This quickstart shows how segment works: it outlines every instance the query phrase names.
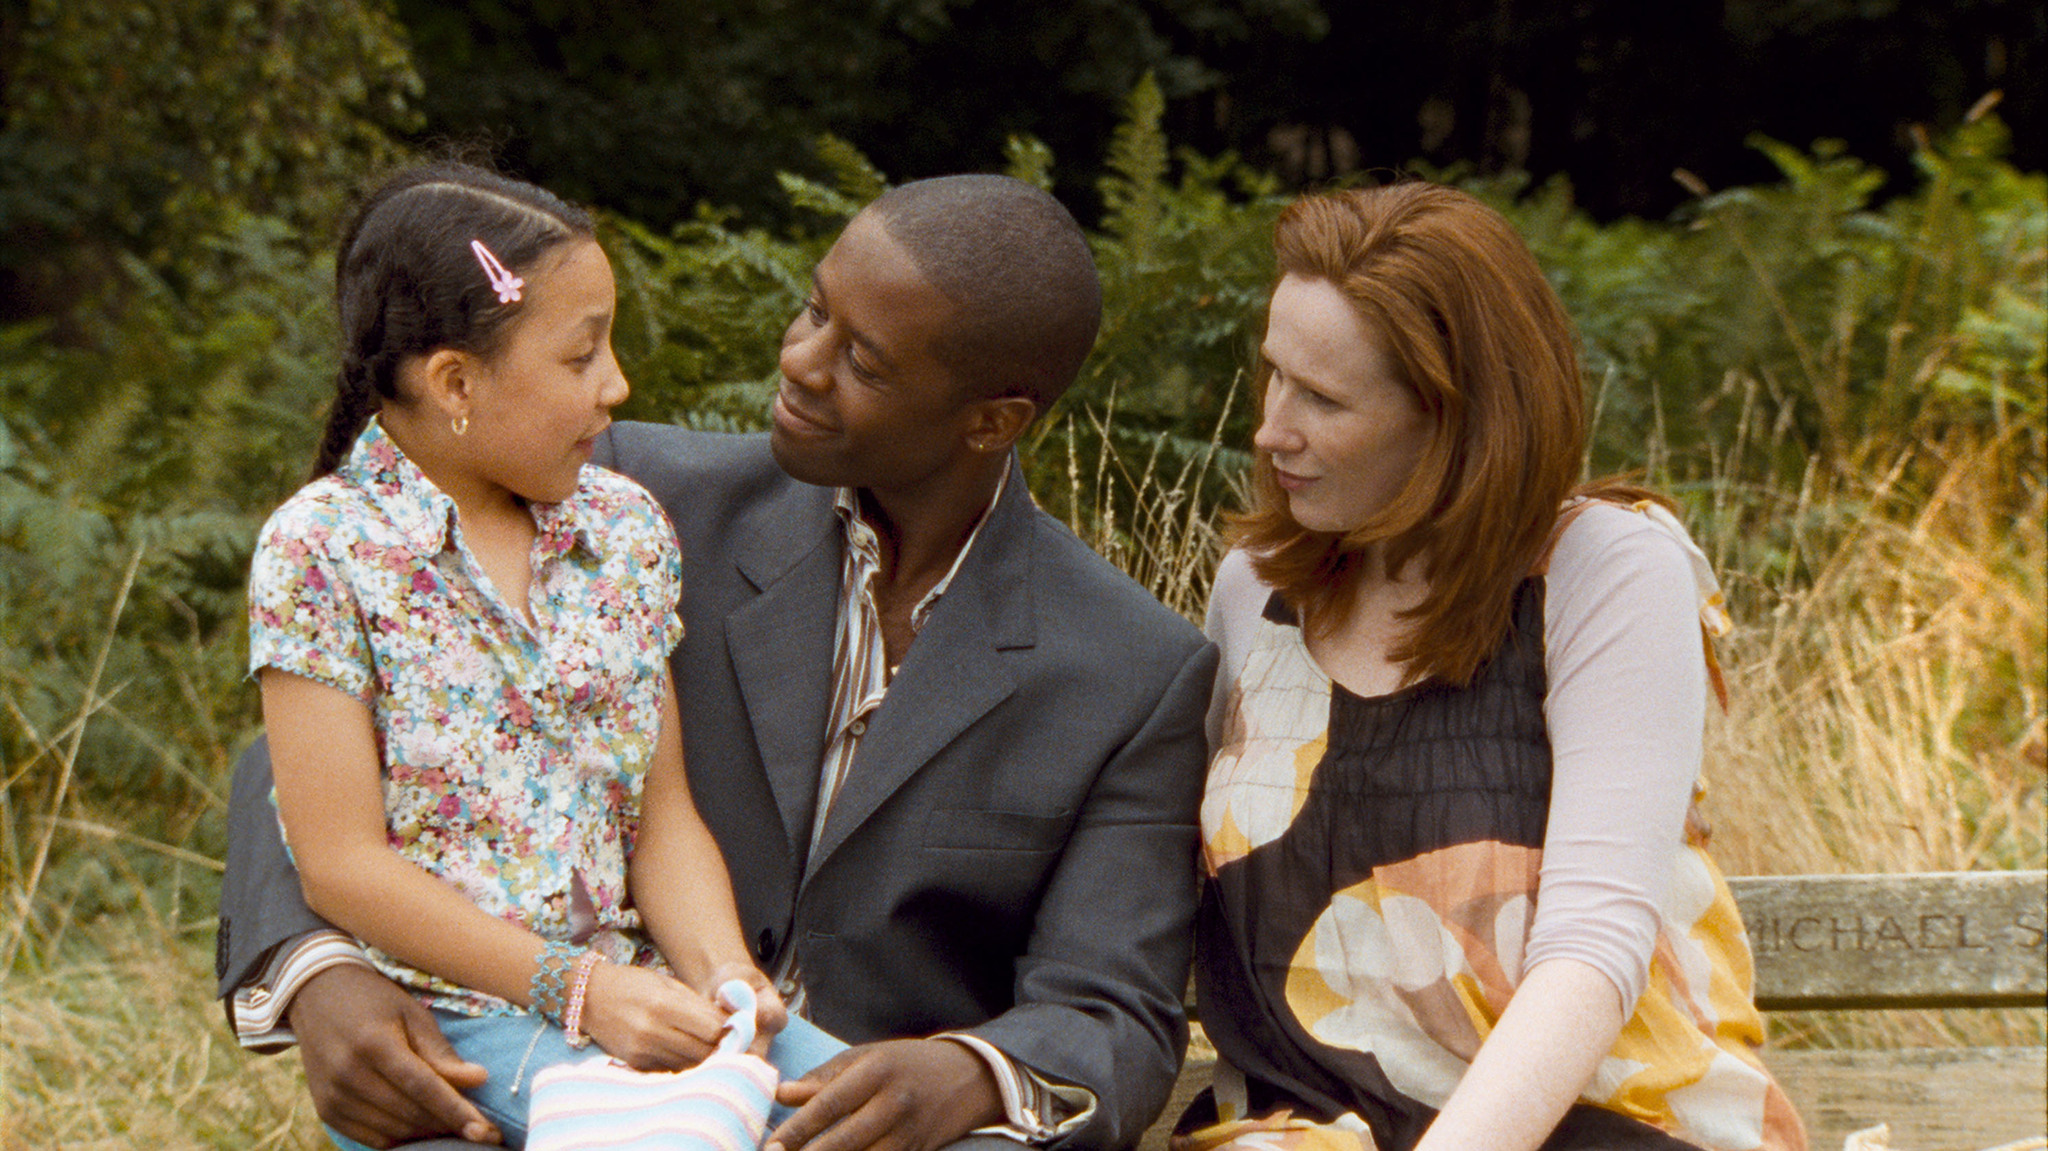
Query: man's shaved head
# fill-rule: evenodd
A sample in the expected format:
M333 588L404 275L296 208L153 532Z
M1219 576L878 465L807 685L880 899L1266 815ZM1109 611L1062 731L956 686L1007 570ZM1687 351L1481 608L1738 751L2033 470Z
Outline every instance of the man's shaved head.
M954 366L968 393L982 397L1012 395L1033 399L1042 414L1071 385L1094 342L1101 318L1101 287L1092 256L1078 224L1055 197L1027 183L1006 176L960 175L917 181L891 190L866 208L928 278L959 310L934 350Z

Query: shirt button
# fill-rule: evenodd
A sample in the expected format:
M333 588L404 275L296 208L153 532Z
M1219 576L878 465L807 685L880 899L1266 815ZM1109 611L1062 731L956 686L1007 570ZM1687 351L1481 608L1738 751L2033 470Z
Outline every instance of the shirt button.
M848 732L856 738L864 736L867 726L864 720L856 720L849 725Z

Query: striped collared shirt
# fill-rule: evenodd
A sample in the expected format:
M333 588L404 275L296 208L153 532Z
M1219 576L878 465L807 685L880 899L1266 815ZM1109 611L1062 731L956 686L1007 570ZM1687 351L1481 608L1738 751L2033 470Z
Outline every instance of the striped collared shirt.
M827 736L811 838L813 848L822 836L827 816L854 759L872 713L879 708L896 668L889 665L873 584L881 569L881 546L875 530L860 516L857 492L849 487L838 490L834 508L846 536L835 641L832 701L827 723ZM1001 498L1009 480L1005 469L990 502L944 576L915 605L909 618L913 636L920 632L975 545L990 512Z
M821 837L831 807L843 785L874 711L880 707L896 668L889 666L873 585L881 567L880 539L860 514L857 491L840 488L834 506L846 536L833 670L833 693L811 839L813 849ZM988 1065L1003 1103L1007 1124L983 1130L1029 1143L1047 1142L1077 1128L1092 1115L1096 1099L1085 1089L1051 1083L977 1036L955 1033L941 1036L965 1045ZM971 552L994 507L1003 497L1010 475L1006 467L989 504L946 573L913 608L910 621L913 636L921 630ZM791 967L782 972L781 985L791 1010L803 1013L802 976Z

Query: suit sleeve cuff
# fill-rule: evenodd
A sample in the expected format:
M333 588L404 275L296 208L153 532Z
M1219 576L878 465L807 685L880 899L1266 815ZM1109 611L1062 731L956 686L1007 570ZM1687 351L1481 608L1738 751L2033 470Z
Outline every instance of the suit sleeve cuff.
M980 1057L990 1070L1001 1098L1007 1123L979 1129L974 1134L1003 1136L1033 1146L1049 1143L1074 1132L1092 1118L1096 1107L1096 1096L1084 1088L1053 1082L1003 1052L982 1038L968 1033L948 1032L936 1037L961 1044Z
M342 963L372 966L362 949L352 937L338 930L324 929L307 932L281 943L250 980L237 987L229 1000L229 1010L240 1045L259 1052L276 1052L294 1045L297 1041L286 1020L286 1011L294 995L314 976Z

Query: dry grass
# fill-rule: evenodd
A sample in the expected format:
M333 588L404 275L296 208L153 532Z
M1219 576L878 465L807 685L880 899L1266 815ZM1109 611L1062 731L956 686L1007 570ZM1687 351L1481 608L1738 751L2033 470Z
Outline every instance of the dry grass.
M1198 623L1202 620L1221 544L1217 509L1204 501L1203 491L1213 489L1222 427L1230 416L1230 405L1226 403L1217 430L1202 450L1176 465L1167 458L1164 439L1154 439L1140 460L1118 451L1111 430L1115 413L1086 412L1081 418L1086 427L1080 436L1071 417L1055 447L1064 456L1064 490L1059 493L1069 527L1084 542L1150 591L1161 603ZM1077 445L1093 443L1092 452Z
M91 931L64 959L40 970L15 971L0 997L0 1029L8 1038L0 1054L0 1150L149 1148L153 1151L243 1148L313 1149L326 1146L294 1058L250 1058L234 1044L211 997L210 923L197 923L171 937L156 937L130 923L111 921Z
M1789 512L1798 523L1816 506L1862 509L1850 522L1794 540L1801 577L1778 587L1732 587L1754 607L1721 647L1731 687L1731 709L1710 728L1707 771L1717 859L1730 874L1858 873L2041 868L2048 859L2044 789L2048 783L2048 506L2038 448L2008 436L1986 443L1923 446L1896 458L1894 466L1808 483ZM2048 1036L2048 1013L2028 1011L1786 1013L1772 1018L1778 1043L1836 1046L2041 1045ZM1914 497L1905 478L1913 472L1933 477L1930 495ZM1739 553L1743 542L1709 539L1706 544Z
M1956 450L1939 460L1944 478L1925 502L1906 500L1879 480L1838 500L1838 506L1868 508L1837 540L1805 543L1800 565L1812 574L1800 587L1752 590L1764 607L1722 645L1732 688L1729 714L1712 732L1709 759L1715 808L1734 815L1714 843L1729 871L1754 873L1970 870L2043 866L2043 772L2048 769L2048 712L2044 712L2048 568L2042 476L2009 471L2016 462L1994 444Z

